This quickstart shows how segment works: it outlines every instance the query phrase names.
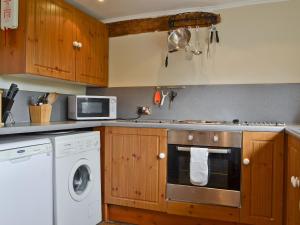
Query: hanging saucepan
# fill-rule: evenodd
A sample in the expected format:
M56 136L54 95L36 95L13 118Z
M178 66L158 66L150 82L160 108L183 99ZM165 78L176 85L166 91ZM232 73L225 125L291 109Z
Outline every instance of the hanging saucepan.
M168 46L169 52L171 52L175 50L185 49L188 44L189 44L191 37L191 32L186 28L178 28L178 29L171 31L171 32L168 38Z
M186 28L179 28L170 32L169 31L168 42L168 53L173 53L179 50L184 49L188 46L191 38L191 32ZM167 55L165 61L165 67L168 67L168 54Z

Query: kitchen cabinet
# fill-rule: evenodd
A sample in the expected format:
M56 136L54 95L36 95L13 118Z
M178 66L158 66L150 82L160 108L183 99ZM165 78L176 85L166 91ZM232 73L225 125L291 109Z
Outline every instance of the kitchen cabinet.
M283 181L284 145L283 147L284 137L283 133L269 132L244 132L243 137L243 154L242 177L242 204L240 216L241 223L260 225L282 225L282 215L283 207L282 209L283 195Z
M91 84L95 84L98 86L107 86L108 79L108 31L105 25L88 16L83 13L78 11L76 17L77 19L76 40L80 40L79 41L82 47L77 49L76 56L76 81L83 83Z
M0 61L0 74L30 74L53 78L96 86L107 86L108 66L108 32L106 26L99 21L81 12L62 0L20 0L19 3L20 12L19 17L20 24L17 30L1 31L0 36L0 58L5 60Z
M286 225L300 225L300 139L288 134L287 141L287 149L288 153L287 162L287 166L286 189Z
M107 127L105 130L105 204L111 204L152 210L163 211L165 207L166 173L167 135L167 131L164 129Z
M28 29L27 37L28 35L26 46L27 54L26 59L26 72L36 74L67 80L74 81L75 79L75 52L72 44L76 37L74 26L75 11L70 5L66 4L62 1L56 0L31 0L27 2L28 13L27 17L28 21L27 31Z

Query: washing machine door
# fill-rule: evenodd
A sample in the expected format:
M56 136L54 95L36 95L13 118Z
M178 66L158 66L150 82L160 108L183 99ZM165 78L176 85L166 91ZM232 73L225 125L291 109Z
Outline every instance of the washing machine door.
M81 201L85 199L88 195L91 190L92 186L92 179L91 168L89 165L89 161L86 159L80 159L73 167L70 174L69 181L69 192L72 198L76 201Z

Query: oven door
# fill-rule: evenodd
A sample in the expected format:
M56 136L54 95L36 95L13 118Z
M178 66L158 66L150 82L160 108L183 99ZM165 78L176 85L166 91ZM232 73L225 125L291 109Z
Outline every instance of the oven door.
M208 183L204 186L197 186L192 184L190 180L190 146L168 145L168 171L167 194L168 200L196 203L210 204L236 207L240 207L240 182L241 160L241 149L237 148L221 148L213 149L209 148L208 167Z
M77 98L77 118L83 119L85 118L90 119L94 119L109 118L110 116L110 99L108 98L92 98L86 97L88 98Z

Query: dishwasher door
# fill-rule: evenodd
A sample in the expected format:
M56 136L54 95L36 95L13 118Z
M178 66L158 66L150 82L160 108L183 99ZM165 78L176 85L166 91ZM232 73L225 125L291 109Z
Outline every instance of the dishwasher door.
M22 224L27 225L53 225L53 203L52 192L53 188L52 179L52 153L51 144L40 145L8 150L4 150L0 151L0 224L11 225L18 225Z

